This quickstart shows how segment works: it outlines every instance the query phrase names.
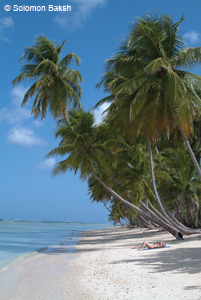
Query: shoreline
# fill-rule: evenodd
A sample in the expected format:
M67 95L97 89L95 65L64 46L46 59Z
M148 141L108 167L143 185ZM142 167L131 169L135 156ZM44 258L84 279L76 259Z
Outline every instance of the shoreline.
M56 252L59 246L66 246L68 252L75 252L76 250L75 246L79 241L82 230L74 235L71 233L67 239L68 240L61 239L60 244L56 245L50 245L46 246L33 250L27 252L23 252L20 254L12 257L4 261L1 261L0 264L0 273L5 270L6 270L17 263L18 262L33 256L37 254L37 253L41 253L46 252L44 253L52 252Z
M67 245L73 248L79 240L81 232L97 229L109 227L110 224L93 223L65 222L44 221L18 220L10 220L0 219L1 231L1 237L0 241L1 245L0 260L0 270L11 263L35 252L41 251L45 249L53 251L53 249L61 244Z
M22 260L9 267L7 270L0 273L0 281L2 286L0 299L5 300L17 299L20 300L68 300L80 300L84 299L93 300L113 300L122 299L126 300L137 299L176 299L201 300L201 235L199 234L188 236L184 236L185 240L179 241L175 240L169 233L162 231L151 230L140 228L111 228L82 232L74 253L70 252L65 245L57 247L57 251L37 253L33 256ZM155 249L146 251L139 251L136 249L130 249L130 246L139 246L144 240L150 242L161 240L170 245L170 248Z
M73 252L68 246L60 245L58 247L48 251L39 252L35 251L20 259L15 260L0 270L0 300L12 300L17 299L32 300L46 299L57 300L66 299L68 282L65 278L70 272L72 268L72 263L77 254L76 248Z

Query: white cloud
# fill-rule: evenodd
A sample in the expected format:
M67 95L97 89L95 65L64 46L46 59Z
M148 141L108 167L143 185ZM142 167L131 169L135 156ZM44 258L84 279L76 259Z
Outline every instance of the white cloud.
M13 23L12 17L8 16L10 17L5 17L0 19L0 26L6 28L12 28L14 25L14 21Z
M14 25L14 21L13 23L12 17L9 16L9 17L0 18L0 39L6 41L10 41L5 35L6 28L7 29L13 29Z
M6 121L10 124L18 124L22 123L25 119L29 119L31 116L31 110L25 107L22 108L21 106L22 100L26 91L28 89L22 86L16 86L18 87L14 87L11 92L11 101L13 105L11 109L9 109L5 107L0 110L0 122L5 121Z
M24 126L24 121L31 118L31 110L26 107L21 107L21 104L28 87L23 87L25 86L21 85L13 88L10 94L11 98L12 107L10 108L5 107L0 110L0 122L6 122L14 127L11 128L7 135L6 141L11 144L14 144L24 146L28 146L30 147L36 145L43 145L47 143L47 142L36 136L33 130L29 129ZM43 125L44 123L40 122L36 120L31 122L31 126L38 127Z
M97 6L106 4L107 0L70 0L68 1L73 2L72 6L69 4L71 6L71 10L66 14L65 12L65 16L60 13L54 18L54 21L60 25L62 27L70 27L71 30L74 30L82 26L82 25L91 14L92 12Z
M48 171L52 170L52 169L56 163L55 159L53 158L49 158L47 159L43 162L41 162L37 164L37 168L42 169L46 171Z
M47 142L35 136L33 131L29 129L21 127L18 127L16 126L9 131L7 137L7 142L13 144L24 146L28 146L28 147L36 145L43 145Z
M101 123L105 115L103 115L103 112L109 107L110 103L105 103L103 104L99 107L93 110L94 115L95 119L95 124L97 124Z
M194 31L190 31L185 34L184 35L184 39L190 40L188 41L192 44L196 44L195 43L200 41L200 34L198 32Z
M19 108L14 108L10 109L6 108L4 108L0 110L0 122L2 121L6 121L10 124L18 124L22 122L23 120L31 118L30 117L30 110L26 108L23 109Z
M19 86L14 87L11 92L12 102L16 107L21 107L22 99L23 101L24 96L28 89L28 87L24 87L23 85L19 85Z
M44 126L44 121L39 120L41 121L35 120L31 123L35 126L33 127L39 127Z

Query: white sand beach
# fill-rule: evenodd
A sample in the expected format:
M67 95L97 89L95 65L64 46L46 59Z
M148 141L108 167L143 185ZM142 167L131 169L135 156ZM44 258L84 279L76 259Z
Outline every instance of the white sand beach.
M55 252L45 252L37 253L13 264L0 272L0 300L7 300L17 299L22 300L67 300L65 299L78 300L86 299L93 300L112 300L119 299L123 300L144 299L186 299L190 300L192 299L201 300L201 235L184 236L185 240L177 241L168 232L136 228L131 229L125 228L110 228L85 232L77 246L77 252L69 254L68 247L60 245ZM129 247L140 245L142 241L154 242L162 240L172 247L167 248L139 251Z

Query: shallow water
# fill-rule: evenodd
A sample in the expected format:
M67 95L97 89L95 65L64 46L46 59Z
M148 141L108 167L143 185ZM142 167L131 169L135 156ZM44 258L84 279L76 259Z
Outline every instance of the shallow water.
M20 259L29 254L35 251L51 251L57 247L61 244L67 246L70 251L74 251L74 245L78 242L80 235L82 231L105 228L113 226L111 224L85 223L51 222L33 221L11 220L0 220L0 268L11 262L16 259Z

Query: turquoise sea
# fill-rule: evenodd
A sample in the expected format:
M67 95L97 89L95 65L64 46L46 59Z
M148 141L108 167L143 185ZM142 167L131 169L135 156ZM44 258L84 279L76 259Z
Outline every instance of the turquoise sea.
M68 247L69 251L75 251L74 247L79 240L81 232L90 230L112 227L112 224L87 223L59 222L34 221L12 220L2 219L4 220L0 220L0 269L15 260L21 259L25 256L35 251L51 251L55 248L62 244Z

